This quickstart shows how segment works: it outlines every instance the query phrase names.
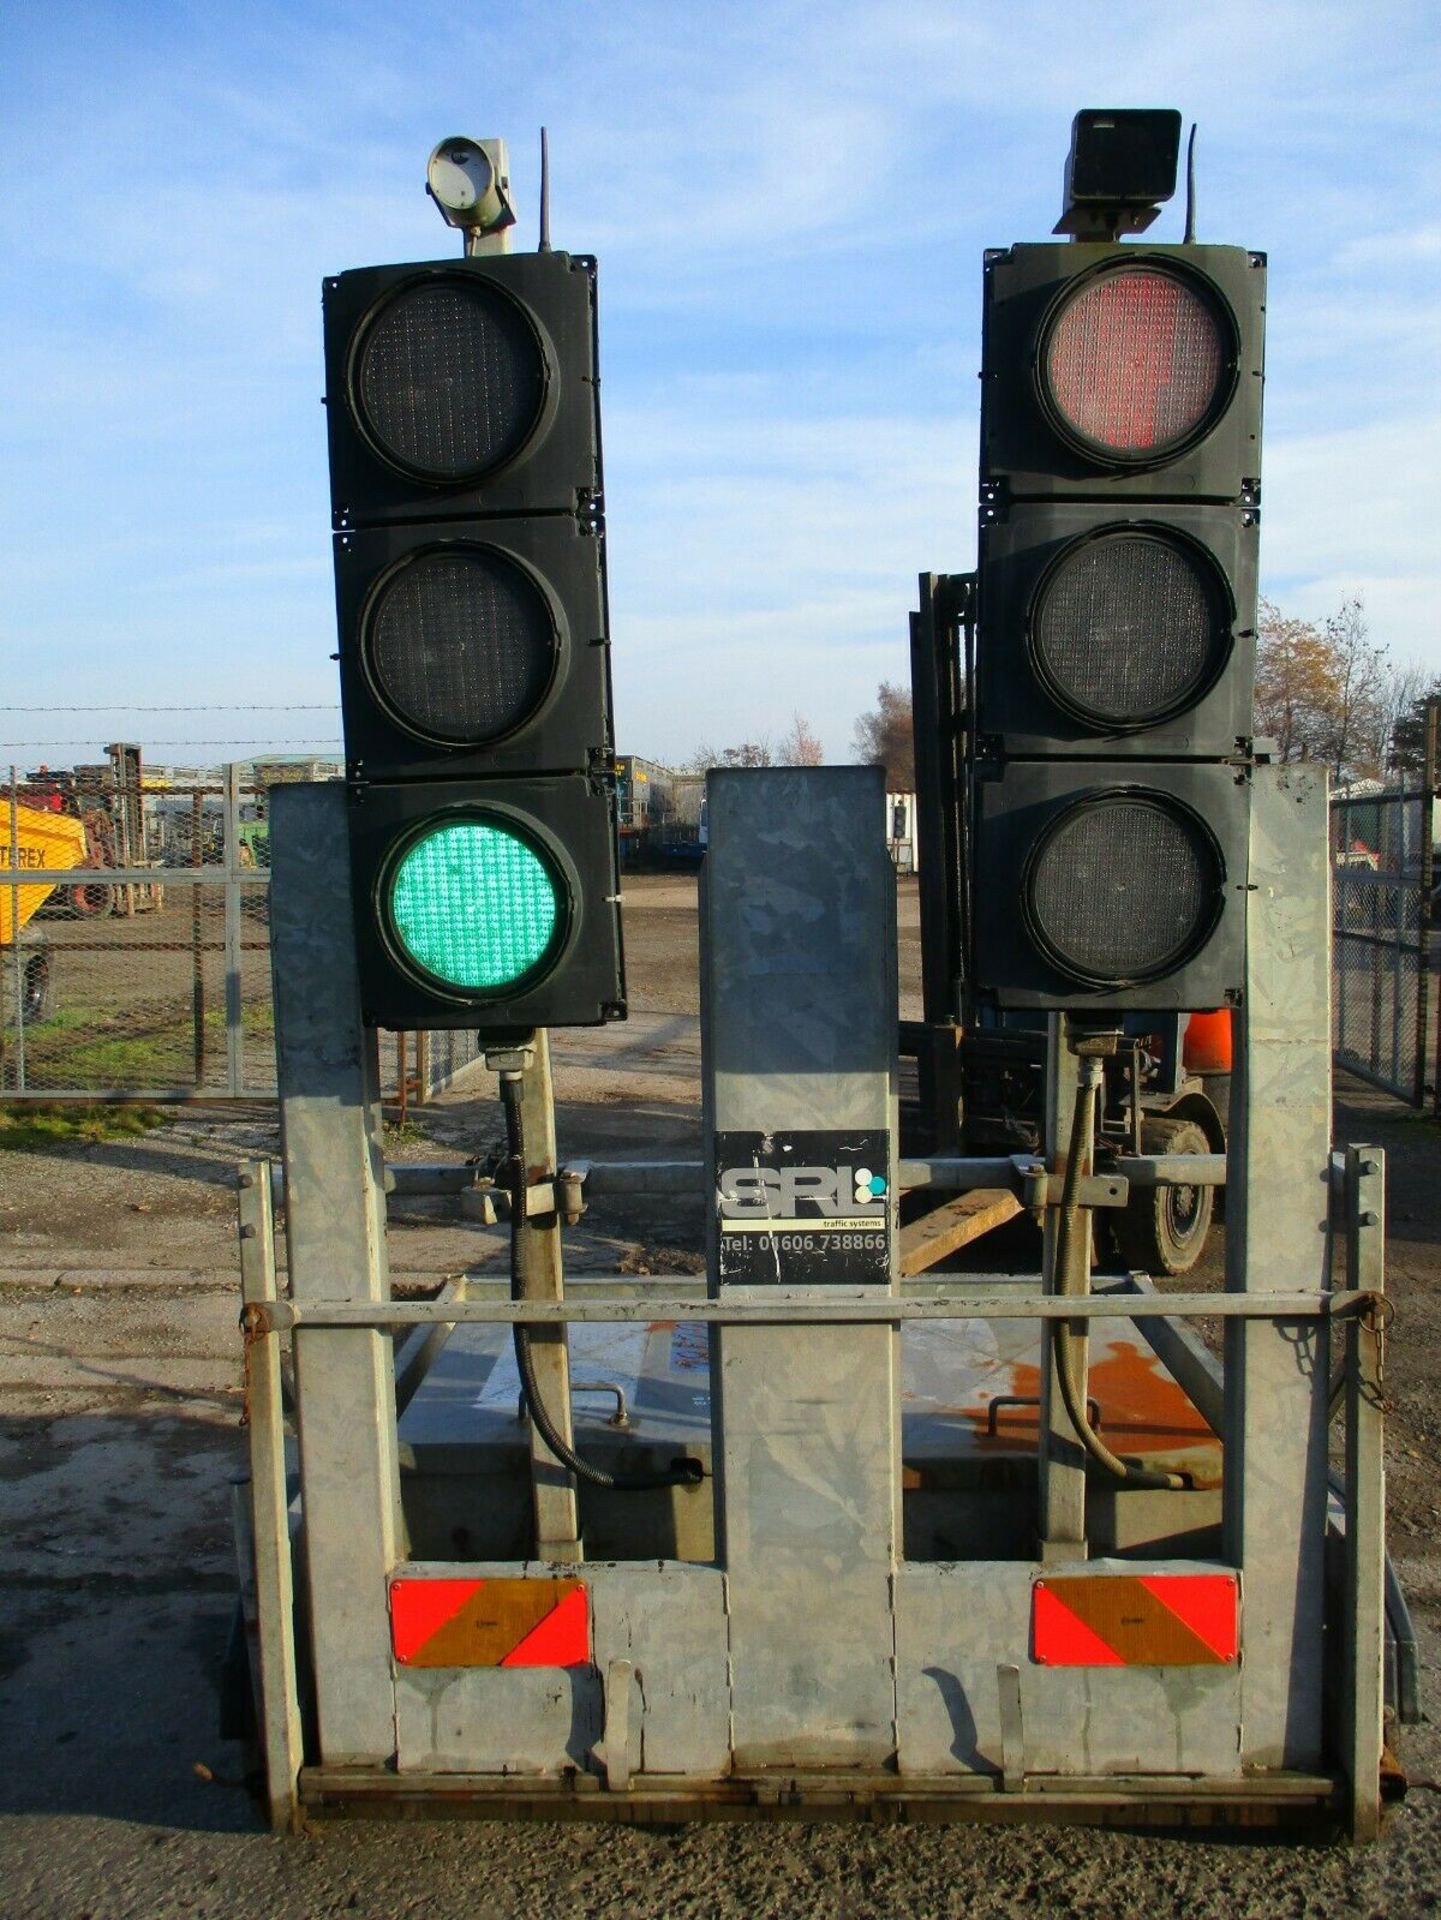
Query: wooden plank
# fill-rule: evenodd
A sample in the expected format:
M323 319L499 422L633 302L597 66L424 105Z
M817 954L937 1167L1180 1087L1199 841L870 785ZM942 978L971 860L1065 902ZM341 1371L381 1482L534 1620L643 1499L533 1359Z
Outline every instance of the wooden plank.
M904 1278L923 1272L973 1240L1012 1219L1024 1211L1018 1198L1008 1190L980 1188L965 1192L902 1228L900 1235L900 1274Z

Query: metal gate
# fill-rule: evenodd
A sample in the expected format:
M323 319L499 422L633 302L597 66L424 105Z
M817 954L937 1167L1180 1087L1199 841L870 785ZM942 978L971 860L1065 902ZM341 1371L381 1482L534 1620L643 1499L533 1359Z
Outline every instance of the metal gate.
M1333 885L1333 1026L1336 1064L1419 1108L1438 1099L1435 922L1436 917L1434 856L1436 767L1432 763L1420 787L1355 785L1333 796L1329 815Z

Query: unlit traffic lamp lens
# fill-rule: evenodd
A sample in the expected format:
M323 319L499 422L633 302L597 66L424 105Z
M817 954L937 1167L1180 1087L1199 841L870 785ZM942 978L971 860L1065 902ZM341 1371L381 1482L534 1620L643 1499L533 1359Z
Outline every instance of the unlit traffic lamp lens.
M1037 676L1060 708L1101 733L1132 731L1179 714L1195 703L1220 676L1232 646L1230 595L1214 561L1197 545L1165 531L1113 526L1104 527L1064 548L1039 582L1028 623L1027 642Z
M476 481L502 468L521 453L542 422L549 384L545 343L523 307L497 285L466 277L434 276L396 291L377 309L359 335L351 366L350 397L355 420L380 455L402 473L443 484Z
M1229 400L1235 382L1235 328L1211 292L1181 273L1150 266L1123 266L1098 273L1064 295L1043 330L1038 369L1043 401L1062 434L1083 450L1124 462L1151 461L1177 453L1203 432Z
M1226 871L1220 847L1200 817L1168 795L1122 790L1085 796L1059 815L1034 844L1022 881L1022 908L1032 937L1061 973L1086 986L1113 991L1162 979L1202 951L1222 910Z
M546 973L563 945L567 928L567 890L557 864L509 824L479 815L428 826L408 842L380 879L381 909L401 960L427 984L469 998L532 985Z
M421 739L446 744L484 744L503 739L531 720L548 696L560 650L559 617L552 600L535 574L512 557L484 544L453 544L413 553L374 584L362 617L361 660L375 696L401 726Z

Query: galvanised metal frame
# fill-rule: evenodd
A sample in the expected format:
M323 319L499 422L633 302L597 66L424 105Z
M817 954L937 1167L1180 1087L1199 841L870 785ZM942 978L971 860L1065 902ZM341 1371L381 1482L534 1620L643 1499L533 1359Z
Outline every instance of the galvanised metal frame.
M244 1238L263 1730L275 1823L338 1807L670 1819L709 1811L923 1818L1247 1819L1339 1815L1358 1840L1378 1830L1383 1698L1382 1296L1379 1152L1351 1149L1337 1183L1330 1150L1325 791L1310 773L1257 769L1247 995L1233 1128L1227 1292L1159 1295L1122 1280L1079 1300L983 1279L769 1292L680 1283L573 1282L563 1299L514 1304L471 1282L462 1298L397 1303L386 1298L373 1080L353 998L339 789L289 788L276 829L276 964L290 1261L290 1298L279 1299L266 1220L266 1170L249 1167ZM1212 1668L1039 1669L1027 1658L1031 1585L1069 1542L1052 1526L1049 1561L913 1563L899 1559L893 1349L901 1322L933 1317L1131 1318L1198 1379L1208 1368L1178 1322L1204 1314L1226 1324L1225 1386L1205 1396L1224 1428L1226 1543L1222 1560L1088 1562L1126 1574L1236 1568L1242 1587L1242 1661ZM483 1320L551 1323L660 1317L716 1322L724 1331L714 1410L722 1484L718 1563L626 1562L587 1565L595 1664L572 1670L402 1669L389 1656L388 1578L547 1575L556 1561L408 1563L396 1483L393 1367L381 1329ZM740 774L714 813L705 963L707 1116L813 1125L833 1077L848 1124L875 1110L880 1074L826 914L855 821L872 817L837 771ZM1324 1617L1330 1329L1343 1331L1347 1414L1346 1567L1340 1618ZM305 1629L290 1638L293 1514L285 1492L277 1351L287 1326L297 1347ZM791 843L761 849L788 889L736 930L742 864L779 820ZM873 978L889 979L891 932L861 888L844 948L867 949ZM739 1041L747 1020L792 1063L757 1093ZM793 1030L777 1040L765 1013L768 976L784 968ZM1350 1248L1349 1288L1333 1287L1330 1260L1337 1184ZM302 1671L315 1704L316 1747L305 1751L296 1707ZM825 1651L868 1674L821 1687ZM1340 1688L1340 1726L1328 1735L1320 1708L1327 1677ZM806 1001L796 986L810 964L821 984ZM806 947L808 925L824 929L826 955ZM797 1060L795 1017L815 1019ZM938 1176L965 1179L958 1162L935 1162Z

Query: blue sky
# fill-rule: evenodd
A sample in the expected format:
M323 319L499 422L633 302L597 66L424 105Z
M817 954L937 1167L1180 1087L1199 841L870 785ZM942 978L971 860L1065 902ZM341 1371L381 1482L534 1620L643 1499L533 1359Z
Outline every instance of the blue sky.
M1199 235L1271 254L1262 584L1291 613L1320 617L1357 592L1391 655L1441 674L1441 382L1440 16L1432 4L1099 4L1097 0L907 0L907 5L563 0L442 12L375 0L245 5L10 0L0 15L0 244L5 264L0 340L7 377L0 444L0 762L87 759L116 736L142 740L155 760L203 759L338 740L319 316L321 276L368 262L446 257L457 249L421 190L430 147L451 132L508 139L525 246L535 244L539 125L550 127L555 245L599 254L614 668L620 747L661 759L785 730L798 710L839 760L881 679L904 680L916 573L973 563L981 249L1046 236L1056 216L1071 114L1082 105L1174 105L1199 122ZM1179 200L1151 236L1180 239Z

